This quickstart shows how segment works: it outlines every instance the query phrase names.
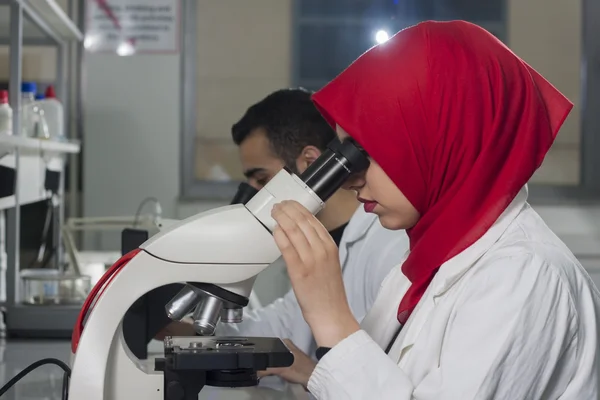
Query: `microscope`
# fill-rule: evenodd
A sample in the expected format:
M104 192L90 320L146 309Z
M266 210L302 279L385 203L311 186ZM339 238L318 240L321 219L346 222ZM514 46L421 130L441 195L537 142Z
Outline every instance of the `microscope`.
M271 234L276 224L271 215L272 206L284 200L296 200L315 215L324 207L324 203L351 175L365 170L369 164L368 158L351 139L331 142L326 150L300 177L284 169L246 203L226 206L198 214L166 228L123 257L108 270L91 292L82 309L73 332L69 400L127 400L136 399L195 400L204 386L227 387L247 387L258 385L257 372L269 368L291 366L294 357L280 339L248 337L213 337L217 323L240 323L257 275L281 256ZM153 289L174 283L185 283L182 290L165 306L165 313L173 320L179 320L193 311L194 327L199 336L185 337L168 337L164 339L164 356L155 360L153 365L140 361L128 347L123 334L123 319L130 305Z

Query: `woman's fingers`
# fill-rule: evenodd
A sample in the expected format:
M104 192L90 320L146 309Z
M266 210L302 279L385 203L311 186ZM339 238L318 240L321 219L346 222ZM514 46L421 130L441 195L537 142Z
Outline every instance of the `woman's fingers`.
M283 257L287 264L292 264L302 262L302 260L299 254L294 246L289 239L284 231L281 227L277 226L273 232L273 236L276 243L281 252Z
M285 233L287 238L305 263L311 263L325 251L322 240L308 218L303 214L292 204L288 202L283 203L275 206L272 214L280 229ZM308 215L312 218L312 213Z
M287 265L306 264L312 264L313 260L313 254L310 243L301 229L285 212L274 210L273 217L278 224L277 228L274 230L274 237L278 246ZM277 231L277 238L275 235Z
M297 202L293 201L289 201L291 208L292 208L306 219L310 223L313 228L315 233L319 236L323 243L331 244L335 244L329 233L321 223L304 207Z
M298 228L303 232L310 245L317 250L315 247L322 247L322 240L315 226L316 225L322 227L315 217L297 202L290 201L286 201L281 203L280 209L293 221L297 224ZM316 224L312 223L316 221Z
M347 334L358 329L358 325L351 312L347 302L337 248L331 237L320 222L307 210L296 202L286 201L273 207L272 215L278 226L273 230L274 237L286 263L293 289L305 319L318 340L328 346L339 341L339 337L332 338L332 332L340 332L340 320L345 330L349 326ZM305 373L305 368L283 369L280 375L285 379L299 381L305 376L307 381L312 369ZM301 357L294 361L297 366L306 365L308 371L311 364L299 362Z

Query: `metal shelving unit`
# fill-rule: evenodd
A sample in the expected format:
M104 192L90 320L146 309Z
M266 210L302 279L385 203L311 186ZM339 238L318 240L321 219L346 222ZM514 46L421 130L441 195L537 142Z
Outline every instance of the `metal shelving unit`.
M69 44L83 41L83 35L55 0L0 0L0 45L8 45L10 65L9 92L10 104L13 110L13 134L0 133L0 165L14 171L14 193L0 198L0 262L3 267L0 271L0 298L4 305L5 327L9 335L32 337L70 337L80 306L36 306L23 304L20 294L21 283L20 250L20 227L21 223L20 206L53 198L55 206L53 229L53 244L57 250L54 259L54 268L64 269L61 227L64 220L64 189L66 156L80 152L79 142L36 139L21 136L20 115L23 47L30 45L54 46L57 51L57 60L55 85L57 96L64 104L66 122L70 120L68 103L67 78L71 74L67 74ZM59 174L58 188L54 194L46 188L45 181L48 171ZM64 123L68 130L69 124Z

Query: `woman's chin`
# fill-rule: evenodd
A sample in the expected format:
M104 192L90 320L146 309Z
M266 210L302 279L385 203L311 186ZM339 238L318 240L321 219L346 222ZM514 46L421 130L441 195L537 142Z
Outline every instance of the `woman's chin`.
M381 225L385 228L389 230L398 230L405 229L404 227L403 229L403 224L395 218L390 218L389 216L383 215L379 215L379 220Z
M410 229L415 224L411 224L401 218L384 214L378 214L379 219L381 226L389 230L403 230Z

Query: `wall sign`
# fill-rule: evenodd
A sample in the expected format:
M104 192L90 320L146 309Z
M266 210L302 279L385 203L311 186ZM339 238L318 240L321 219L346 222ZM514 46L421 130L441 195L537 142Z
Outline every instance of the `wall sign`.
M84 46L88 52L113 52L123 56L148 53L174 53L179 51L180 33L180 0L86 0L86 29Z

